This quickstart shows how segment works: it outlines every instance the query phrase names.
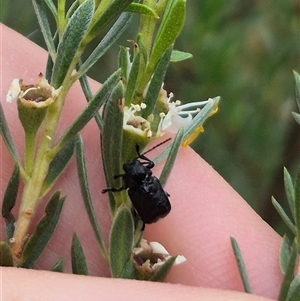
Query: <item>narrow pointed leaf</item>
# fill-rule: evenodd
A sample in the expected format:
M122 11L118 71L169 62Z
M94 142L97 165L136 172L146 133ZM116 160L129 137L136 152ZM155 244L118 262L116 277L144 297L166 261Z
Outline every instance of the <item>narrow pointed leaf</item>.
M281 285L278 301L285 301L290 287L291 283L292 282L294 277L294 273L297 261L297 245L296 240L295 240L292 246L288 262L285 275Z
M75 143L75 139L72 139L58 152L51 162L47 175L44 181L41 193L41 197L45 196L46 194L51 188L57 179L60 175L65 169L68 164L74 153Z
M0 266L14 266L13 259L13 257L11 249L9 245L5 242L1 241L0 244Z
M300 123L300 114L293 112L292 113L292 114L295 120L299 125Z
M19 164L16 164L12 175L10 179L4 195L2 206L2 215L5 219L6 225L5 229L6 237L6 241L9 242L10 238L13 237L14 230L15 228L14 223L15 225L15 219L11 211L15 204L18 192L20 176Z
M132 18L133 13L122 13L121 15L101 41L91 54L81 66L76 75L76 77L80 77L81 75L86 73L107 51L117 40L128 26Z
M64 262L62 258L60 258L56 264L52 267L51 271L56 272L61 272L62 274L63 270Z
M158 269L150 279L150 281L159 282L163 282L169 273L177 257L178 256L172 256Z
M103 104L108 100L111 95L114 88L118 82L120 78L121 70L117 70L109 77L94 96L92 100L88 103L86 107L64 134L58 143L59 148L66 143L71 139L75 137L75 136L95 115Z
M77 236L76 233L74 233L72 241L71 254L72 268L72 272L73 274L84 275L88 275L88 270L86 262L86 258L83 249Z
M298 170L296 175L295 186L295 214L296 232L296 239L298 243L298 251L300 254L300 167L299 165Z
M110 262L111 276L115 278L120 278L127 263L131 255L133 246L134 226L132 215L129 209L126 205L121 205L118 209L117 213L114 219L110 235Z
M300 275L297 275L293 280L290 286L287 296L286 301L299 301L300 289Z
M90 222L93 230L101 252L106 261L109 262L109 258L101 232L96 216L89 189L87 178L87 174L85 160L84 155L83 142L80 136L76 140L76 156L77 168L81 193L88 216Z
M88 78L86 74L83 74L79 79L80 84L84 94L87 101L88 102L92 100L93 96L93 95L88 82ZM102 131L103 121L99 113L97 112L94 117L100 131Z
M231 242L234 254L238 268L243 284L245 292L250 293L252 293L247 273L245 264L239 247L237 242L232 236L231 238Z
M132 257L130 257L130 258L127 262L123 270L120 278L125 279L137 279L136 269L134 265Z
M60 192L58 191L54 193L46 207L45 210L46 215L41 219L37 226L35 231L26 244L19 262L19 266L26 268L32 268L46 246L50 239L55 229L58 222L64 201L65 198L60 198Z
M285 212L281 205L280 205L274 197L272 197L272 203L278 213L286 224L295 235L296 235L296 228L295 226L288 216Z
M18 162L19 160L19 156L16 149L11 136L10 133L6 120L2 106L1 101L0 103L0 133L2 137L7 148L15 162Z
M6 242L9 243L10 239L13 237L15 229L15 219L13 215L14 214L8 214L5 220L6 225L5 228L5 234Z
M50 81L51 83L52 73L53 75L54 59L56 58L52 58L50 54L49 53L47 60L45 76L49 83ZM55 46L55 52L57 48L59 43L59 36L57 30L54 36L53 41L53 42Z
M54 66L52 78L52 84L55 88L59 88L62 84L69 70L70 66L74 59L77 52L86 33L92 18L94 10L94 0L87 0L82 3L74 13L68 23L57 50L57 54Z
M116 87L112 94L110 99L104 107L103 114L103 130L101 134L101 146L102 160L105 173L106 182L109 187L121 186L121 179L114 179L114 175L122 174L122 154L121 154L123 138L123 112L119 106L120 100L123 96L123 92L122 83L120 82ZM113 195L109 192L110 208L112 216L116 208L116 204Z
M186 0L171 0L167 5L164 15L163 14L162 22L159 28L153 47L149 62L150 68L153 71L157 63L162 56L165 52L174 42L178 36L183 26L185 20L186 8Z
M178 62L193 58L193 55L191 53L175 50L173 50L171 56L170 61L173 62Z
M146 118L153 112L156 102L155 100L157 99L161 90L162 86L166 73L167 69L169 65L170 57L173 48L169 48L163 56L159 62L151 79L151 81L145 97L144 102L147 106L142 112L142 117Z
M55 19L56 21L57 19L57 11L56 7L53 2L52 0L44 0L45 3L51 12L53 16Z
M11 209L14 207L16 200L18 192L19 185L20 179L20 172L19 165L15 163L15 167L12 175L10 179L5 192L4 195L2 206L2 215L4 218L9 214L11 213Z
M140 62L141 56L140 52L138 52L135 57L132 64L128 79L126 86L125 99L125 105L129 107L132 102L135 89L139 73L140 67Z
M89 38L89 40L93 39L100 31L114 19L118 17L121 13L125 11L132 1L133 0L113 0L111 1L104 1L102 6L100 2L100 4L97 9L95 13L94 20L96 20L93 24L88 34Z
M126 11L131 12L142 14L153 17L156 19L160 18L159 17L155 10L154 10L148 6L143 4L137 3L131 3L127 9Z
M295 87L296 100L298 107L299 111L300 109L300 75L295 71L292 72L294 73Z
M55 44L54 46L53 38L48 20L47 11L46 13L45 1L43 0L32 0L33 6L38 19L39 24L49 53L53 60L55 59L56 55ZM52 9L52 13L53 13L55 18L57 18L57 13L54 9L53 5L51 5L51 1L48 1L48 3Z
M130 57L129 48L128 48L121 46L120 45L120 49L118 58L119 64L119 68L121 68L122 72L122 76L125 80L127 82L130 70Z
M162 186L163 187L164 187L175 162L178 152L183 140L184 133L184 129L182 127L177 133L175 138L171 146L171 148L165 164L161 173L159 180Z
M280 249L280 267L282 274L285 274L286 272L288 261L290 254L290 246L288 237L285 234L283 237L282 243Z
M285 167L284 169L284 180L285 190L289 206L290 209L293 217L295 220L295 192L293 182L291 177L287 169Z
M71 5L66 14L66 19L69 19L77 8L78 6L79 4L80 6L79 0L75 0Z

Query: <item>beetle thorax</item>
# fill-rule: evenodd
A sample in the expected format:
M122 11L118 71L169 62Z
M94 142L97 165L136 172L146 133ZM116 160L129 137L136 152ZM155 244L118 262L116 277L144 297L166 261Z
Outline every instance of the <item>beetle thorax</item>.
M141 163L139 160L136 159L132 161L124 164L123 166L124 172L125 170L124 180L126 184L126 186L130 188L140 186L143 182L147 181L147 178L151 177L152 173L152 171Z

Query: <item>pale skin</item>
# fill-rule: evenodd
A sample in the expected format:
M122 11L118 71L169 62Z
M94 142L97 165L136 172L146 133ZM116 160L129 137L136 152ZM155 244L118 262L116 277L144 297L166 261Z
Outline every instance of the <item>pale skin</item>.
M76 171L74 159L54 188L60 188L67 197L59 224L46 250L35 266L38 270L7 268L1 268L1 287L3 300L83 300L87 297L91 300L162 300L229 300L262 300L277 297L282 279L278 259L281 237L254 212L247 204L225 181L220 175L190 148L183 148L180 152L174 168L165 188L171 196L172 210L168 216L155 224L146 226L145 238L151 241L158 241L172 254L182 254L187 258L187 262L174 268L167 279L167 283L152 283L137 281L105 278L109 275L107 266L101 257L90 226L81 200ZM5 96L13 78L23 78L25 83L35 83L38 73L44 72L46 63L46 52L22 36L2 25L0 29L1 35L1 100L16 146L21 154L23 147L23 131L18 122L16 104L5 103ZM82 132L85 148L90 186L95 208L105 237L107 240L110 221L106 195L101 195L101 190L106 187L103 177L99 155L99 132L93 120ZM70 272L70 246L73 232L77 233L89 261L89 271L94 277L55 273L41 270L50 270L60 257L64 258L66 272ZM58 137L62 132L80 112L86 103L79 86L75 85L70 92L58 131ZM243 289L230 243L230 236L235 237L241 249L246 265L254 295L242 293ZM13 162L1 138L1 200L13 168ZM42 217L45 201L37 213L33 225ZM162 165L154 167L154 174L159 175ZM149 154L150 159L160 152L156 150ZM95 91L99 87L97 83L91 82ZM2 221L1 226L1 240L4 232ZM18 210L14 210L15 217Z

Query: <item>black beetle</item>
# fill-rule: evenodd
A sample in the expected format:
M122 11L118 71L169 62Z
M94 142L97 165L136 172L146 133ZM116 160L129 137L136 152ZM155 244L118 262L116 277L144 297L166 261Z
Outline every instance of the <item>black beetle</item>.
M109 188L102 190L102 194L109 191L115 192L127 189L129 197L136 211L144 223L151 224L149 223L154 223L159 219L164 217L171 211L171 205L168 198L169 194L163 189L159 181L152 173L151 169L156 165L148 158L144 154L140 154L139 145L136 146L137 157L131 161L123 164L124 174L114 176L114 178L122 177L123 183L122 187L118 188ZM148 152L171 139L169 139L153 147Z

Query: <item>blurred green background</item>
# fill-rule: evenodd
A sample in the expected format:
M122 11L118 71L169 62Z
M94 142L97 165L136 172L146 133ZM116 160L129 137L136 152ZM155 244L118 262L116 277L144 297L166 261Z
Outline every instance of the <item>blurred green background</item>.
M209 120L205 127L205 131L192 146L198 153L222 175L247 201L257 212L281 234L287 231L272 206L270 199L272 194L286 208L283 180L283 166L286 166L293 176L300 163L300 129L292 118L291 111L297 111L294 95L293 69L300 72L300 0L187 0L187 22L175 48L192 53L195 58L170 66L165 85L167 91L171 91L183 102L197 101L220 95L222 99L218 114ZM44 47L43 41L30 0L1 0L1 21ZM102 82L117 66L118 44L129 46L126 39L134 39L138 24L136 20L114 47L93 69L90 75Z

